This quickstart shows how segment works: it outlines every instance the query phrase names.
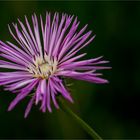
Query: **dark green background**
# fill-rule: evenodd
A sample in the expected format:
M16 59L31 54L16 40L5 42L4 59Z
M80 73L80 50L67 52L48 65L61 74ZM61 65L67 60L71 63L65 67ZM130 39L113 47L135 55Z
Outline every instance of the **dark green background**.
M76 15L81 22L80 27L88 23L89 25L88 29L93 31L96 36L95 40L86 48L81 52L88 52L88 58L96 57L104 54L104 59L110 60L110 64L113 68L104 72L104 76L111 82L106 85L97 85L85 82L77 81L72 80L73 84L71 88L71 92L75 102L73 105L67 103L73 110L87 122L104 138L140 138L140 82L139 84L140 61L139 57L140 53L140 2L96 2L92 1L82 2L78 1L58 2L37 1L25 2L0 2L0 40L4 41L8 40L13 41L8 31L7 24L14 22L17 22L17 18L23 19L24 15L27 15L29 19L33 13L45 15L46 11L54 12L57 11L62 13L63 12ZM61 110L57 110L53 108L53 113L49 113L47 112L44 114L39 111L39 107L33 107L32 111L27 119L23 119L24 110L28 101L28 98L23 101L19 104L16 107L12 112L7 112L7 108L12 99L16 96L12 93L4 92L1 86L0 101L0 138L81 138L90 138L70 117L65 115Z

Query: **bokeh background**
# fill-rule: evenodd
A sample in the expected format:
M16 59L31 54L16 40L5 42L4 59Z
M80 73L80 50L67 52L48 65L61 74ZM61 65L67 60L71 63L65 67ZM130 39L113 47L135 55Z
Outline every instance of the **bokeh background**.
M139 74L140 70L140 61L139 57L140 53L140 2L111 2L101 1L97 2L93 1L42 1L33 1L29 2L27 1L19 2L17 1L5 2L0 1L0 40L4 41L8 40L13 41L8 31L7 24L11 24L13 22L17 22L17 18L19 18L23 21L24 14L30 18L34 11L37 15L41 14L45 16L46 11L54 12L57 11L62 13L63 12L76 15L81 22L80 27L81 27L88 23L88 30L93 30L93 34L97 34L95 40L86 48L82 52L88 52L88 58L96 57L102 55L104 55L105 60L110 60L110 66L112 66L112 70L103 71L105 78L109 79L110 83L105 85L97 85L81 81L72 80L71 93L74 99L75 103L71 105L72 104L66 103L76 113L94 128L103 139L119 139L117 138L128 139L140 138L140 84L139 80L140 76ZM28 98L18 104L12 112L7 112L8 105L15 96L16 95L3 91L2 86L0 89L0 138L66 138L64 139L73 138L85 139L90 138L77 124L74 120L65 114L60 110L53 109L53 113L49 113L47 112L44 114L37 110L40 107L33 107L32 111L27 119L23 119L24 110L29 99Z

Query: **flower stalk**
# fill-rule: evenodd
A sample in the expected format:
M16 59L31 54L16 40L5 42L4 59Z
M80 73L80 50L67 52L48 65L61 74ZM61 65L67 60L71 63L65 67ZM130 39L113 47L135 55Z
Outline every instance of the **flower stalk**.
M63 111L74 120L91 136L91 138L100 140L104 140L89 126L89 125L77 115L67 106L61 98L58 99L58 100L61 110Z

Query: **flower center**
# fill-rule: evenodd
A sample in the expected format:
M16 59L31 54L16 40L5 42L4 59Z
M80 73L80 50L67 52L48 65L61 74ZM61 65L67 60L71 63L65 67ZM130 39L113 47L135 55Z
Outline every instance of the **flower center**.
M45 53L44 58L40 57L41 56L36 56L34 60L33 58L33 64L30 64L28 68L28 71L33 74L33 77L43 78L44 79L48 79L49 76L53 74L57 71L57 61L55 59L53 60L50 59L49 56L48 57Z

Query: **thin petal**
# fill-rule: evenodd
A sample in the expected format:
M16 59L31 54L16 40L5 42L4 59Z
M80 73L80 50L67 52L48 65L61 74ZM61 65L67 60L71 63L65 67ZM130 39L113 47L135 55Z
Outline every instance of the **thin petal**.
M68 71L62 71L64 72L59 72L58 76L59 75L69 77L80 80L88 81L89 82L101 84L104 83L108 83L108 81L102 78L96 77L96 75L91 73L83 72Z
M70 94L63 85L62 81L57 78L58 77L53 77L52 80L54 84L53 84L55 89L61 94L62 94L62 96L71 102L73 102L72 98L71 98ZM56 79L60 81L58 82L56 82Z
M21 92L22 93L19 93L16 97L11 103L8 109L8 111L10 111L15 107L17 103L27 96L30 92L35 86L38 82L38 80L37 80L35 81L34 81L24 88L23 89Z
M25 111L24 118L28 118L27 117L31 109L35 99L35 96L33 96L30 100Z

